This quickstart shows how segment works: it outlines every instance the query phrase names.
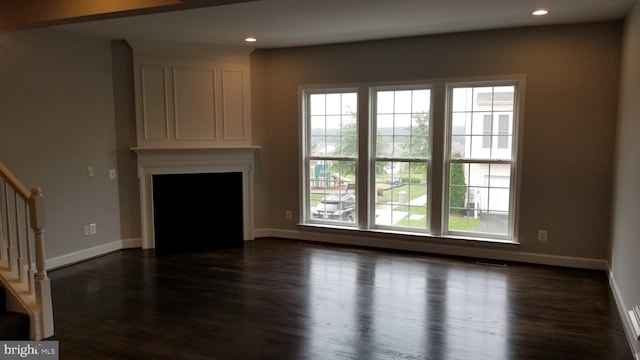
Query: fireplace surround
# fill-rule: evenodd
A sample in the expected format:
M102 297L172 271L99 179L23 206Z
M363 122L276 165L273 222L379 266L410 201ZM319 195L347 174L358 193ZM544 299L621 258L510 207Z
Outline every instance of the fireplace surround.
M153 191L153 175L187 174L240 173L242 180L242 232L244 240L254 240L253 229L254 225L253 200L254 153L260 147L252 146L244 147L190 148L151 149L147 148L133 148L138 158L138 176L140 184L142 235L142 248L151 249L156 247L154 230ZM191 196L198 196L202 192L217 191L212 188L187 189Z

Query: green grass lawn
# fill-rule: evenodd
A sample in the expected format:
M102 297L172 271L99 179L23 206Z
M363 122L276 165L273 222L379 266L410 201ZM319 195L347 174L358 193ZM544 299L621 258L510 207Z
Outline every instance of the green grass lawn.
M471 218L459 216L451 215L449 217L449 230L471 231L475 231L479 223L479 219L475 218Z

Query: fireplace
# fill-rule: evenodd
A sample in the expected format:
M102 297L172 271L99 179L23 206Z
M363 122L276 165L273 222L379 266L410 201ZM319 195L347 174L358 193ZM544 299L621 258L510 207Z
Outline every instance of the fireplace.
M154 248L160 253L211 250L235 247L242 247L243 240L253 240L253 183L254 153L257 147L239 147L235 148L165 149L154 149L138 148L132 149L138 154L138 176L140 181L142 234L142 247L146 249Z

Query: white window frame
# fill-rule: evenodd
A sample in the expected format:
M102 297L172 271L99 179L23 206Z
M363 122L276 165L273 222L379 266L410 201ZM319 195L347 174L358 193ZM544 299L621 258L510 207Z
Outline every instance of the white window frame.
M524 93L524 79L520 77L511 77L507 79L493 80L446 82L446 110L445 119L446 129L445 133L444 170L444 185L442 215L442 232L445 237L459 237L475 239L484 239L504 242L517 243L516 236L516 226L519 200L518 186L520 179L519 160L521 150L520 146L521 112ZM452 159L451 151L453 103L452 99L453 89L463 87L489 87L492 86L514 86L513 122L511 156L511 160L483 159ZM473 164L507 164L511 165L510 173L508 217L507 222L507 233L503 234L463 231L449 229L450 171L452 163Z
M432 182L432 169L434 105L434 87L432 83L416 83L369 87L369 95L370 113L368 114L370 126L369 139L370 148L369 175L369 186L370 190L369 199L369 204L373 204L368 209L370 222L369 227L373 229L378 229L399 232L407 232L429 234L431 229L431 222L432 204L431 200ZM377 125L378 121L376 109L377 109L377 93L384 91L402 91L405 90L430 90L429 125L429 152L425 158L405 157L377 157ZM427 174L426 180L427 196L426 212L427 211L425 228L407 227L392 225L377 225L375 220L376 216L376 162L381 161L412 163L425 163Z
M357 186L355 190L356 201L355 220L353 223L343 221L339 221L316 219L312 218L311 205L311 179L310 175L311 171L310 164L313 161L339 161L344 160L351 161L355 161L356 174L358 174L359 162L359 153L355 157L337 156L312 156L310 148L311 144L311 130L310 132L311 115L308 108L311 95L320 94L356 93L358 105L361 97L358 87L305 87L301 92L301 115L302 119L301 124L301 144L302 148L301 155L301 167L303 172L301 176L304 185L302 186L301 213L303 218L303 222L307 224L319 224L331 227L345 227L349 228L356 227L358 223L358 203ZM356 143L359 143L359 128L360 116L358 110L356 113Z
M299 86L300 132L300 164L301 168L300 203L300 225L385 233L448 240L460 239L494 243L518 244L517 233L519 210L519 198L520 166L523 120L522 112L524 100L525 82L525 75L508 75L477 78L412 81L385 83L365 83L323 86ZM449 190L450 184L452 115L451 91L455 87L498 86L515 85L513 117L511 160L505 163L511 164L507 235L478 232L452 231L448 229L449 223ZM422 88L431 90L430 123L430 152L427 167L427 226L423 233L414 228L391 226L375 226L376 180L375 171L376 153L375 90L397 90ZM327 222L312 218L310 209L311 181L309 148L310 144L309 118L306 107L310 94L356 92L358 100L357 123L358 153L355 159L356 165L357 186L355 190L356 206L355 224L336 222ZM499 142L492 138L492 149ZM327 160L344 160L341 158L327 158ZM364 135L367 145L362 144ZM398 159L390 158L384 160L393 161ZM491 121L495 125L500 121ZM493 163L499 163L503 160L497 160Z

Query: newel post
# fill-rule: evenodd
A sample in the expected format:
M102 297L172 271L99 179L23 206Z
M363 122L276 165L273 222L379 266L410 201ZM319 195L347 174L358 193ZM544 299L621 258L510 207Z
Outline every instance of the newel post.
M36 267L37 272L35 276L37 280L42 280L47 278L46 267L45 248L43 235L45 226L44 207L44 199L40 188L36 187L31 190L31 195L29 200L30 210L30 224L35 236L35 245Z
M47 275L46 268L46 262L44 238L43 236L45 224L44 209L44 199L40 188L33 188L29 199L30 217L30 224L34 233L35 241L36 271L35 278L35 292L36 300L39 304L41 308L40 314L38 314L35 329L32 328L33 338L37 339L48 338L54 334L53 310L52 305L50 280Z

